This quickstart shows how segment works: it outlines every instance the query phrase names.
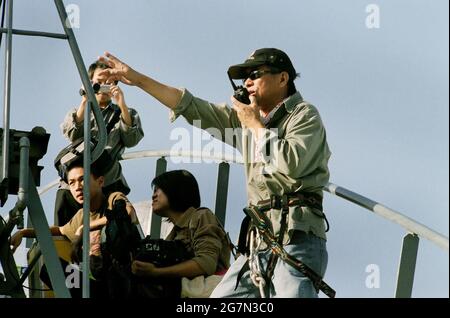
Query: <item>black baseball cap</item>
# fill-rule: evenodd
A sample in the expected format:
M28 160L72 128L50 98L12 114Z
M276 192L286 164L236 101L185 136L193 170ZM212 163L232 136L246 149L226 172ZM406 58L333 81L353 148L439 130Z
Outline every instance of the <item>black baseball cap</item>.
M279 69L281 71L285 71L289 73L290 78L295 78L297 74L294 68L290 59L286 53L278 49L274 48L262 48L253 52L251 55L244 63L235 65L229 67L228 72L232 79L241 79L246 78L250 70L254 69L260 66L265 65Z

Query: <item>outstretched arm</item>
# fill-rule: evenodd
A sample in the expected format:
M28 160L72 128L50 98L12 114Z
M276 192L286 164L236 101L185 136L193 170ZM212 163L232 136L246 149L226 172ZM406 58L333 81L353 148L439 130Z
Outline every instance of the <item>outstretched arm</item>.
M136 71L126 64L108 52L105 52L104 56L100 57L98 59L106 64L111 68L103 70L99 74L100 77L106 79L107 82L113 82L117 80L129 85L133 85L137 86L155 98L170 109L174 109L180 101L182 96L182 90L160 83L149 77Z
M35 238L36 236L35 230L32 228L26 228L18 231L11 237L10 244L13 254L17 248L21 243L22 242L22 238ZM58 236L62 235L62 234L59 227L57 226L53 226L49 228L52 236Z

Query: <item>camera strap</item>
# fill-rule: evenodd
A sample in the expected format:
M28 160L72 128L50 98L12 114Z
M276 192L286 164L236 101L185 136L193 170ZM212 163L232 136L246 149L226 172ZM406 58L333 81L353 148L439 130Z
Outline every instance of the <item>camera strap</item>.
M119 120L120 118L121 113L120 108L116 105L112 103L111 103L107 106L110 107L113 112L114 113L110 116L107 115L109 115L109 111L105 111L103 115L104 116L104 120L106 124L106 132L108 136L109 134Z

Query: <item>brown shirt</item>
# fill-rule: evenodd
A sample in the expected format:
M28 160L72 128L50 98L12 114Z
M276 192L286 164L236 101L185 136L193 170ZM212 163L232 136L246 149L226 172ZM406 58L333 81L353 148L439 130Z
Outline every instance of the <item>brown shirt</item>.
M173 228L166 239L169 240L182 240L185 244L195 255L193 259L208 275L210 275L228 268L230 259L230 245L226 234L223 228L219 223L215 215L208 208L202 208L196 209L192 207L183 213L183 216L175 223Z
M112 209L115 201L119 199L125 200L127 208L131 207L133 211L131 215L132 222L136 224L138 221L135 211L133 207L127 198L123 193L119 192L114 192L109 195L108 199L104 198L104 202L99 210L90 212L90 222L100 219L103 216L101 212L105 210L105 204L108 209ZM72 218L70 221L60 228L61 233L67 237L70 241L74 241L79 237L75 234L78 229L83 223L83 209L80 209ZM101 229L93 231L90 231L90 255L100 255Z

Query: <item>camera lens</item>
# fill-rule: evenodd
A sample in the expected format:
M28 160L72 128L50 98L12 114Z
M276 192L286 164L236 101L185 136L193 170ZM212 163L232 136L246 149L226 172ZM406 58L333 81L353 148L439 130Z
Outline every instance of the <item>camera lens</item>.
M93 86L94 93L97 93L98 92L100 88L100 84L96 83L94 83Z

